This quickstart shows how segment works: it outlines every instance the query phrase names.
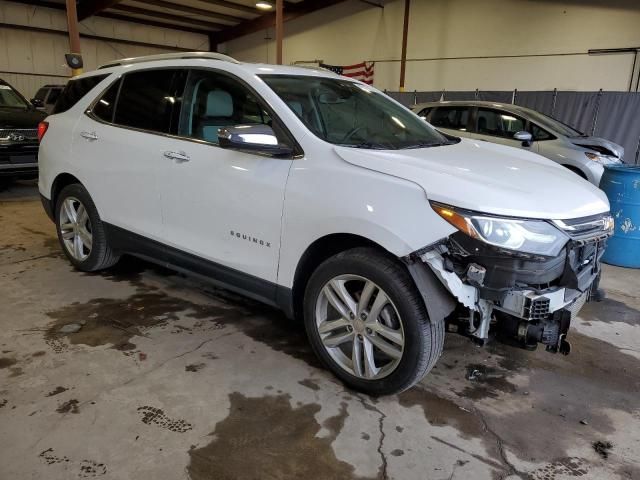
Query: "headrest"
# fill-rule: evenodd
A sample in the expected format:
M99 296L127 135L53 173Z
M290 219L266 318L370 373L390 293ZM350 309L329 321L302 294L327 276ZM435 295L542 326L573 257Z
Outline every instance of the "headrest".
M233 101L231 96L228 92L221 90L213 90L208 93L205 117L231 117L233 114Z

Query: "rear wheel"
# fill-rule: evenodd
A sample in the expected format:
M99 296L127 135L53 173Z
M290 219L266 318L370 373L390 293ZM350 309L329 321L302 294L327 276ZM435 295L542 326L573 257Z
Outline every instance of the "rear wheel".
M357 248L337 254L321 264L311 277L305 293L305 326L311 343L316 353L330 369L349 387L373 395L397 393L414 385L431 369L442 352L444 336L443 319L429 320L421 297L406 269L397 261L372 248Z
M80 270L89 272L107 268L117 263L119 256L109 247L103 225L96 208L90 196L84 187L79 184L65 186L58 196L55 211L56 224L59 241L66 255L73 265Z

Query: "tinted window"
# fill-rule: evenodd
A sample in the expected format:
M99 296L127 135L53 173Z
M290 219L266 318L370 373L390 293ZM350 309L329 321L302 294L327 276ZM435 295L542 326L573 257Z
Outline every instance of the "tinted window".
M55 104L60 95L62 91L62 89L58 88L54 88L52 89L51 89L46 101L47 104Z
M16 91L9 85L4 83L0 83L0 107L11 108L16 108L25 109L29 108L29 105L25 99Z
M426 108L419 112L419 114L418 114L421 118L426 119L433 108L429 107L431 108Z
M433 126L450 129L466 131L469 117L469 111L468 107L438 107L431 116L430 122Z
M415 148L448 144L447 140L428 124L383 94L370 87L344 79L304 76L274 75L264 75L263 79L300 119L313 134L328 142L340 145L368 149L386 149Z
M173 107L176 100L173 89L173 81L176 70L149 70L130 73L124 76L116 109L114 123L135 128L169 134Z
M94 105L91 112L97 117L102 120L109 122L113 122L113 114L115 110L115 105L121 81L120 79L110 86Z
M529 130L532 135L534 141L538 141L549 140L555 137L545 130L534 124L530 122L530 126Z
M39 89L34 98L40 100L44 101L45 98L47 93L47 89L46 88L42 88L40 89Z
M179 130L180 135L204 140L213 143L218 143L218 129L229 126L253 124L264 124L273 126L278 134L270 116L252 92L239 82L231 77L210 72L194 70L190 73L183 100L183 113Z
M65 112L71 108L99 83L109 75L104 75L97 75L69 81L60 95L52 112L53 114Z
M522 118L518 117L511 113L494 110L479 108L477 118L477 133L508 138L512 138L515 133L525 130L525 122Z

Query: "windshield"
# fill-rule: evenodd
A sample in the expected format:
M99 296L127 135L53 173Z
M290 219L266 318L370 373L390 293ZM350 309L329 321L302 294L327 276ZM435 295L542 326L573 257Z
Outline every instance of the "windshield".
M584 133L577 130L568 125L542 113L528 109L528 112L532 119L544 127L567 137L575 137L586 136Z
M29 108L29 104L25 101L21 95L14 90L9 85L0 83L0 108L20 108L25 109Z
M352 147L374 149L394 149L426 147L449 144L448 140L420 118L370 87L347 80L306 76L265 75L262 78L316 136L333 144Z

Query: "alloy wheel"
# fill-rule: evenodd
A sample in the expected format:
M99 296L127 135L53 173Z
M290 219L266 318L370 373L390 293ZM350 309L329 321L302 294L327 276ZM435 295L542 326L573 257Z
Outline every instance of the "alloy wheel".
M385 291L369 279L356 275L346 274L335 277L325 284L316 300L315 313L316 326L323 346L332 359L343 369L354 376L369 380L377 380L390 374L396 369L402 358L405 344L404 332L400 316L396 308Z
M64 245L69 254L77 261L83 261L87 259L91 252L93 239L90 219L87 211L84 205L75 197L67 197L62 203L60 208L59 217L60 234Z

